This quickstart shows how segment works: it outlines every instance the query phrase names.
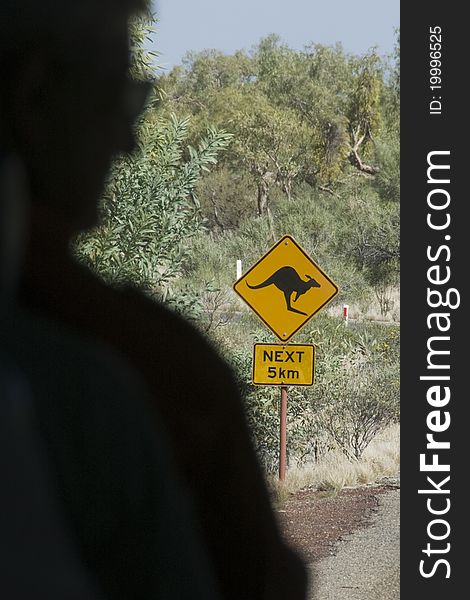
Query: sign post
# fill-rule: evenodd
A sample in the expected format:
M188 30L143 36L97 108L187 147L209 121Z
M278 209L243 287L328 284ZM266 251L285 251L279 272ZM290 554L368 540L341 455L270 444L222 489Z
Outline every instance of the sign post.
M312 317L329 303L338 293L338 287L331 279L299 245L291 236L285 235L273 247L244 274L238 277L233 289L277 337L282 344L255 344L253 362L253 383L260 385L281 385L279 479L283 482L285 478L287 455L286 451L287 385L312 385L314 380L314 362L315 350L313 345L292 345L287 343Z
M287 386L283 385L281 388L280 420L280 448L279 471L279 480L284 482L285 478L287 458L286 441L287 437L286 433L287 425Z

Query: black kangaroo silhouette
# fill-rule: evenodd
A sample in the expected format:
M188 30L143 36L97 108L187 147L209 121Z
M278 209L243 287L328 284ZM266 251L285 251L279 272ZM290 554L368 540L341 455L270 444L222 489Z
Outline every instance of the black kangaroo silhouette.
M285 266L279 269L263 282L257 285L250 285L247 281L246 284L250 289L258 289L266 287L272 284L276 286L284 294L288 311L307 316L307 314L291 306L291 297L293 292L296 292L293 302L297 301L299 297L305 293L310 289L314 287L320 287L319 283L307 274L308 281L304 281L293 267Z

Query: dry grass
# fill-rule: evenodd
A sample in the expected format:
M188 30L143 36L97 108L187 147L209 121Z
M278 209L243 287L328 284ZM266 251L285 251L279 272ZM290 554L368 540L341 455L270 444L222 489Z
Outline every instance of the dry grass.
M331 451L314 464L298 467L290 467L286 474L286 480L281 483L275 478L270 479L270 485L277 503L281 503L286 500L289 495L301 489L309 488L335 492L347 487L354 487L375 482L382 477L398 475L400 467L400 432L399 425L392 425L377 436L366 450L361 460L353 462L348 460L340 451Z
M360 321L391 322L400 323L400 287L395 287L390 294L390 310L386 316L382 315L380 311L380 306L378 300L372 296L366 301L355 303L353 302L349 303L349 319ZM330 316L342 316L342 304L330 307L326 310Z

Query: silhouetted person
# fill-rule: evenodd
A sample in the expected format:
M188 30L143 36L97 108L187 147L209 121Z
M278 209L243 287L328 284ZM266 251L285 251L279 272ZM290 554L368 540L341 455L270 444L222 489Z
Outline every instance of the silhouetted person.
M218 599L212 573L183 488L175 479L175 468L162 433L156 426L157 419L148 406L145 386L121 358L104 346L65 332L63 328L49 321L23 313L9 315L8 321L0 324L1 455L0 518L0 596L9 600L52 599L89 600L84 591L96 585L96 597L105 600Z
M24 600L31 598L42 600L104 600L80 559L78 549L70 533L59 497L58 487L51 470L38 424L30 383L24 372L19 368L9 350L5 324L18 321L13 300L23 244L25 214L24 191L21 187L21 165L11 157L4 156L0 150L0 479L0 594L10 600Z
M62 2L23 0L4 34L12 40L7 76L3 80L0 97L6 116L1 126L11 147L22 157L28 174L32 193L31 239L22 281L20 301L23 306L103 342L124 354L146 381L154 404L165 426L185 482L192 495L202 531L223 597L236 599L299 600L305 598L306 578L305 566L282 540L261 470L254 451L232 371L203 337L187 322L132 288L114 290L70 257L69 242L79 232L96 224L98 199L113 155L133 149L132 120L128 111L130 96L140 90L128 77L129 56L127 23L129 14L140 6L138 0L70 0ZM77 524L78 535L86 534L86 523ZM69 480L64 484L73 490L77 484ZM93 540L87 540L89 550L93 554ZM14 12L17 3L7 0Z
M5 156L0 147L0 583L0 597L10 600L153 600L191 598L218 600L215 581L185 490L178 480L174 463L163 433L157 427L157 415L151 410L148 393L141 380L121 357L109 347L70 332L61 324L18 309L15 305L15 288L24 242L27 236L27 191L20 162L12 154Z

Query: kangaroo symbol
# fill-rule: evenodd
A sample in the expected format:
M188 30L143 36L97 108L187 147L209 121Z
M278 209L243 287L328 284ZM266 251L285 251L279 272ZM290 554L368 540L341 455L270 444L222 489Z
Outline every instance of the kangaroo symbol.
M284 266L279 269L267 279L263 282L257 285L250 285L247 281L246 284L250 289L258 289L266 287L273 284L281 291L283 292L287 306L287 310L296 313L307 316L307 314L291 306L291 297L294 291L296 294L292 302L296 302L300 296L304 294L310 289L314 287L320 287L320 284L314 279L307 274L308 281L303 281L294 268L289 266Z

